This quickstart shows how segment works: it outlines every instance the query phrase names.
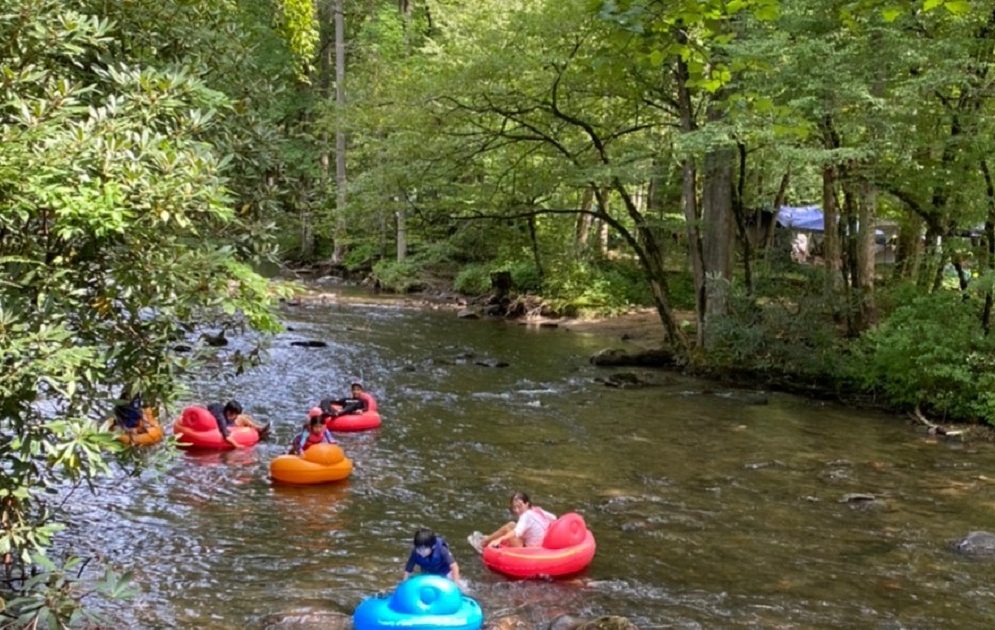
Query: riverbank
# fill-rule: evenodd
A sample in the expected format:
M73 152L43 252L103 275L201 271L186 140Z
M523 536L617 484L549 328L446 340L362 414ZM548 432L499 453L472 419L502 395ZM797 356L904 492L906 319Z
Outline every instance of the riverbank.
M409 294L377 293L356 285L318 280L304 285L304 290L295 296L294 301L311 303L376 304L389 304L402 307L452 311L455 316L463 312L468 315L481 316L480 300L445 291L429 291ZM656 310L650 307L638 307L624 313L609 316L569 317L528 316L524 317L500 318L516 324L549 327L574 332L595 334L624 341L646 349L659 348L665 344L664 330ZM693 314L687 313L685 317L693 320Z
M892 413L906 421L915 432L927 435L931 439L980 440L995 443L995 428L977 423L943 420L941 425L918 414L890 405L877 398L862 392L840 387L839 383L800 378L798 375L702 367L692 368L673 365L660 368L679 370L689 375L710 380L723 387L783 392L815 400L830 401L851 407ZM612 347L634 356L666 347L664 329L654 308L642 307L617 315L587 317L552 317L537 315L499 319L520 325L553 328L563 331L597 335L605 340L606 347ZM315 304L386 304L406 308L452 311L454 317L483 317L484 301L445 291L437 290L408 294L374 293L363 287L329 280L325 282L319 281L305 285L305 290L296 296L294 300ZM685 313L677 318L694 321L693 313ZM627 367L624 362L613 367Z

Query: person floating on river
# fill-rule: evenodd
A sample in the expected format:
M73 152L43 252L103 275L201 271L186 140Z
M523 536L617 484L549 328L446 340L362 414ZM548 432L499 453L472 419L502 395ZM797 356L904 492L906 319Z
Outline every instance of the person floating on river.
M326 418L334 418L343 415L357 413L361 413L375 408L376 404L372 396L366 392L361 383L355 382L351 384L351 393L350 397L339 399L324 398L320 402L320 408Z
M422 573L443 576L460 584L459 567L443 537L436 535L431 529L421 528L415 531L413 539L413 546L405 567L403 579L409 579L417 565Z
M556 520L556 515L533 505L528 495L523 492L517 492L512 495L510 503L510 511L518 521L510 521L491 534L486 536L479 532L475 532L468 537L468 541L479 553L487 546L496 547L504 546L517 547L537 547L541 546L547 530L552 522Z
M125 388L121 395L118 404L115 405L113 410L116 422L121 429L128 432L139 432L143 427L143 402L141 393L137 393L132 396L129 388Z
M207 405L207 409L214 417L222 437L236 448L243 447L229 434L228 429L235 426L252 428L259 432L261 438L268 430L270 425L258 423L250 416L244 412L241 404L235 400L230 400L222 406L219 402Z
M337 443L329 430L325 427L322 410L317 407L313 407L308 414L308 419L303 430L295 437L290 447L289 454L300 455L313 445L321 443L333 444Z

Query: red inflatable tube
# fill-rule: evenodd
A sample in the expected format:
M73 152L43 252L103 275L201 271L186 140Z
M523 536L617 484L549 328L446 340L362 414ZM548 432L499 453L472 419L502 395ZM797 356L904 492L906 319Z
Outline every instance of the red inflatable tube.
M230 449L234 448L231 443L224 439L220 432L213 416L206 408L198 406L189 406L182 411L181 415L173 424L173 433L177 437L179 446L213 449ZM228 429L230 435L240 446L247 447L256 444L259 440L259 433L252 427L232 427Z
M326 426L329 430L337 432L352 432L368 430L376 428L381 425L381 418L378 412L374 410L370 410L355 414L348 414L326 420Z
M488 568L511 577L521 578L554 577L570 575L580 572L590 564L595 554L596 544L593 536L578 513L566 513L551 524L540 547L514 547L484 548L483 561Z

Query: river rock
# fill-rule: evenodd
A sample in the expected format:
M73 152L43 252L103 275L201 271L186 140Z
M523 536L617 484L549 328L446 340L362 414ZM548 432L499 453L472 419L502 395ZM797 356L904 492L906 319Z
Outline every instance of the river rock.
M489 618L485 615L486 621L484 627L487 630L530 630L535 627L519 615L513 614L493 618Z
M212 335L208 333L202 333L201 337L208 346L217 347L228 346L228 341L223 330L216 335Z
M506 310L506 306L499 304L489 304L483 307L482 312L484 316L493 317L499 317L503 316Z
M479 315L475 310L465 308L460 310L456 314L457 318L470 320L479 319Z
M507 362L495 359L481 359L474 361L474 364L479 366L493 368L500 368L509 367L510 364Z
M852 508L862 510L878 510L886 508L887 504L882 500L878 499L875 495L867 493L847 493L839 501L846 504Z
M675 355L668 349L656 349L628 352L624 350L615 348L606 348L591 356L589 360L593 365L604 367L637 366L642 367L668 367L676 365Z
M549 630L638 630L637 626L627 618L619 616L609 615L599 617L592 619L587 619L578 617L571 615L560 615L551 622L549 626Z
M344 630L351 629L353 625L351 616L341 613L329 611L303 611L297 612L280 613L269 615L264 619L261 625L266 630Z
M644 387L650 384L634 373L626 372L621 373L614 373L605 378L599 378L595 380L609 387L622 389Z
M995 556L995 534L985 531L973 531L959 541L954 544L955 551L965 555L977 557L991 557Z
M295 341L291 341L289 345L293 346L315 348L321 348L328 347L328 343L324 341L318 340L299 340Z

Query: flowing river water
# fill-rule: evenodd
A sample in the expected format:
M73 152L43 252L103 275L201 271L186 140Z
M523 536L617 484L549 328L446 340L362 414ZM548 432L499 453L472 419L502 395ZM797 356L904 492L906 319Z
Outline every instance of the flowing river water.
M622 615L641 628L769 627L774 628L986 628L995 621L993 563L957 555L950 544L972 530L995 529L995 449L992 445L934 441L899 418L772 393L765 399L665 372L642 372L659 386L625 390L609 388L595 380L612 372L589 365L588 356L619 339L491 321L463 321L448 313L405 308L393 303L333 304L286 307L286 331L273 339L264 364L235 377L227 361L233 351L250 349L247 338L219 351L221 375L192 383L193 395L202 400L238 399L258 418L273 422L273 438L251 449L208 455L183 454L163 473L120 479L73 503L73 523L67 537L80 553L98 552L110 566L132 572L139 594L129 603L97 603L118 627L279 628L281 619L308 614L349 615L363 598L397 585L415 528L428 525L448 539L473 597L479 602L491 627L545 628L557 615ZM585 574L568 581L511 581L487 570L465 539L474 530L490 530L508 519L508 495L522 489L546 510L581 512L598 541L597 555ZM357 378L378 398L385 425L377 431L338 436L356 470L340 484L310 487L275 486L268 478L267 463L283 451L311 405L324 395L342 395ZM294 347L291 340L325 340L327 348ZM873 494L875 501L843 501L851 493Z

